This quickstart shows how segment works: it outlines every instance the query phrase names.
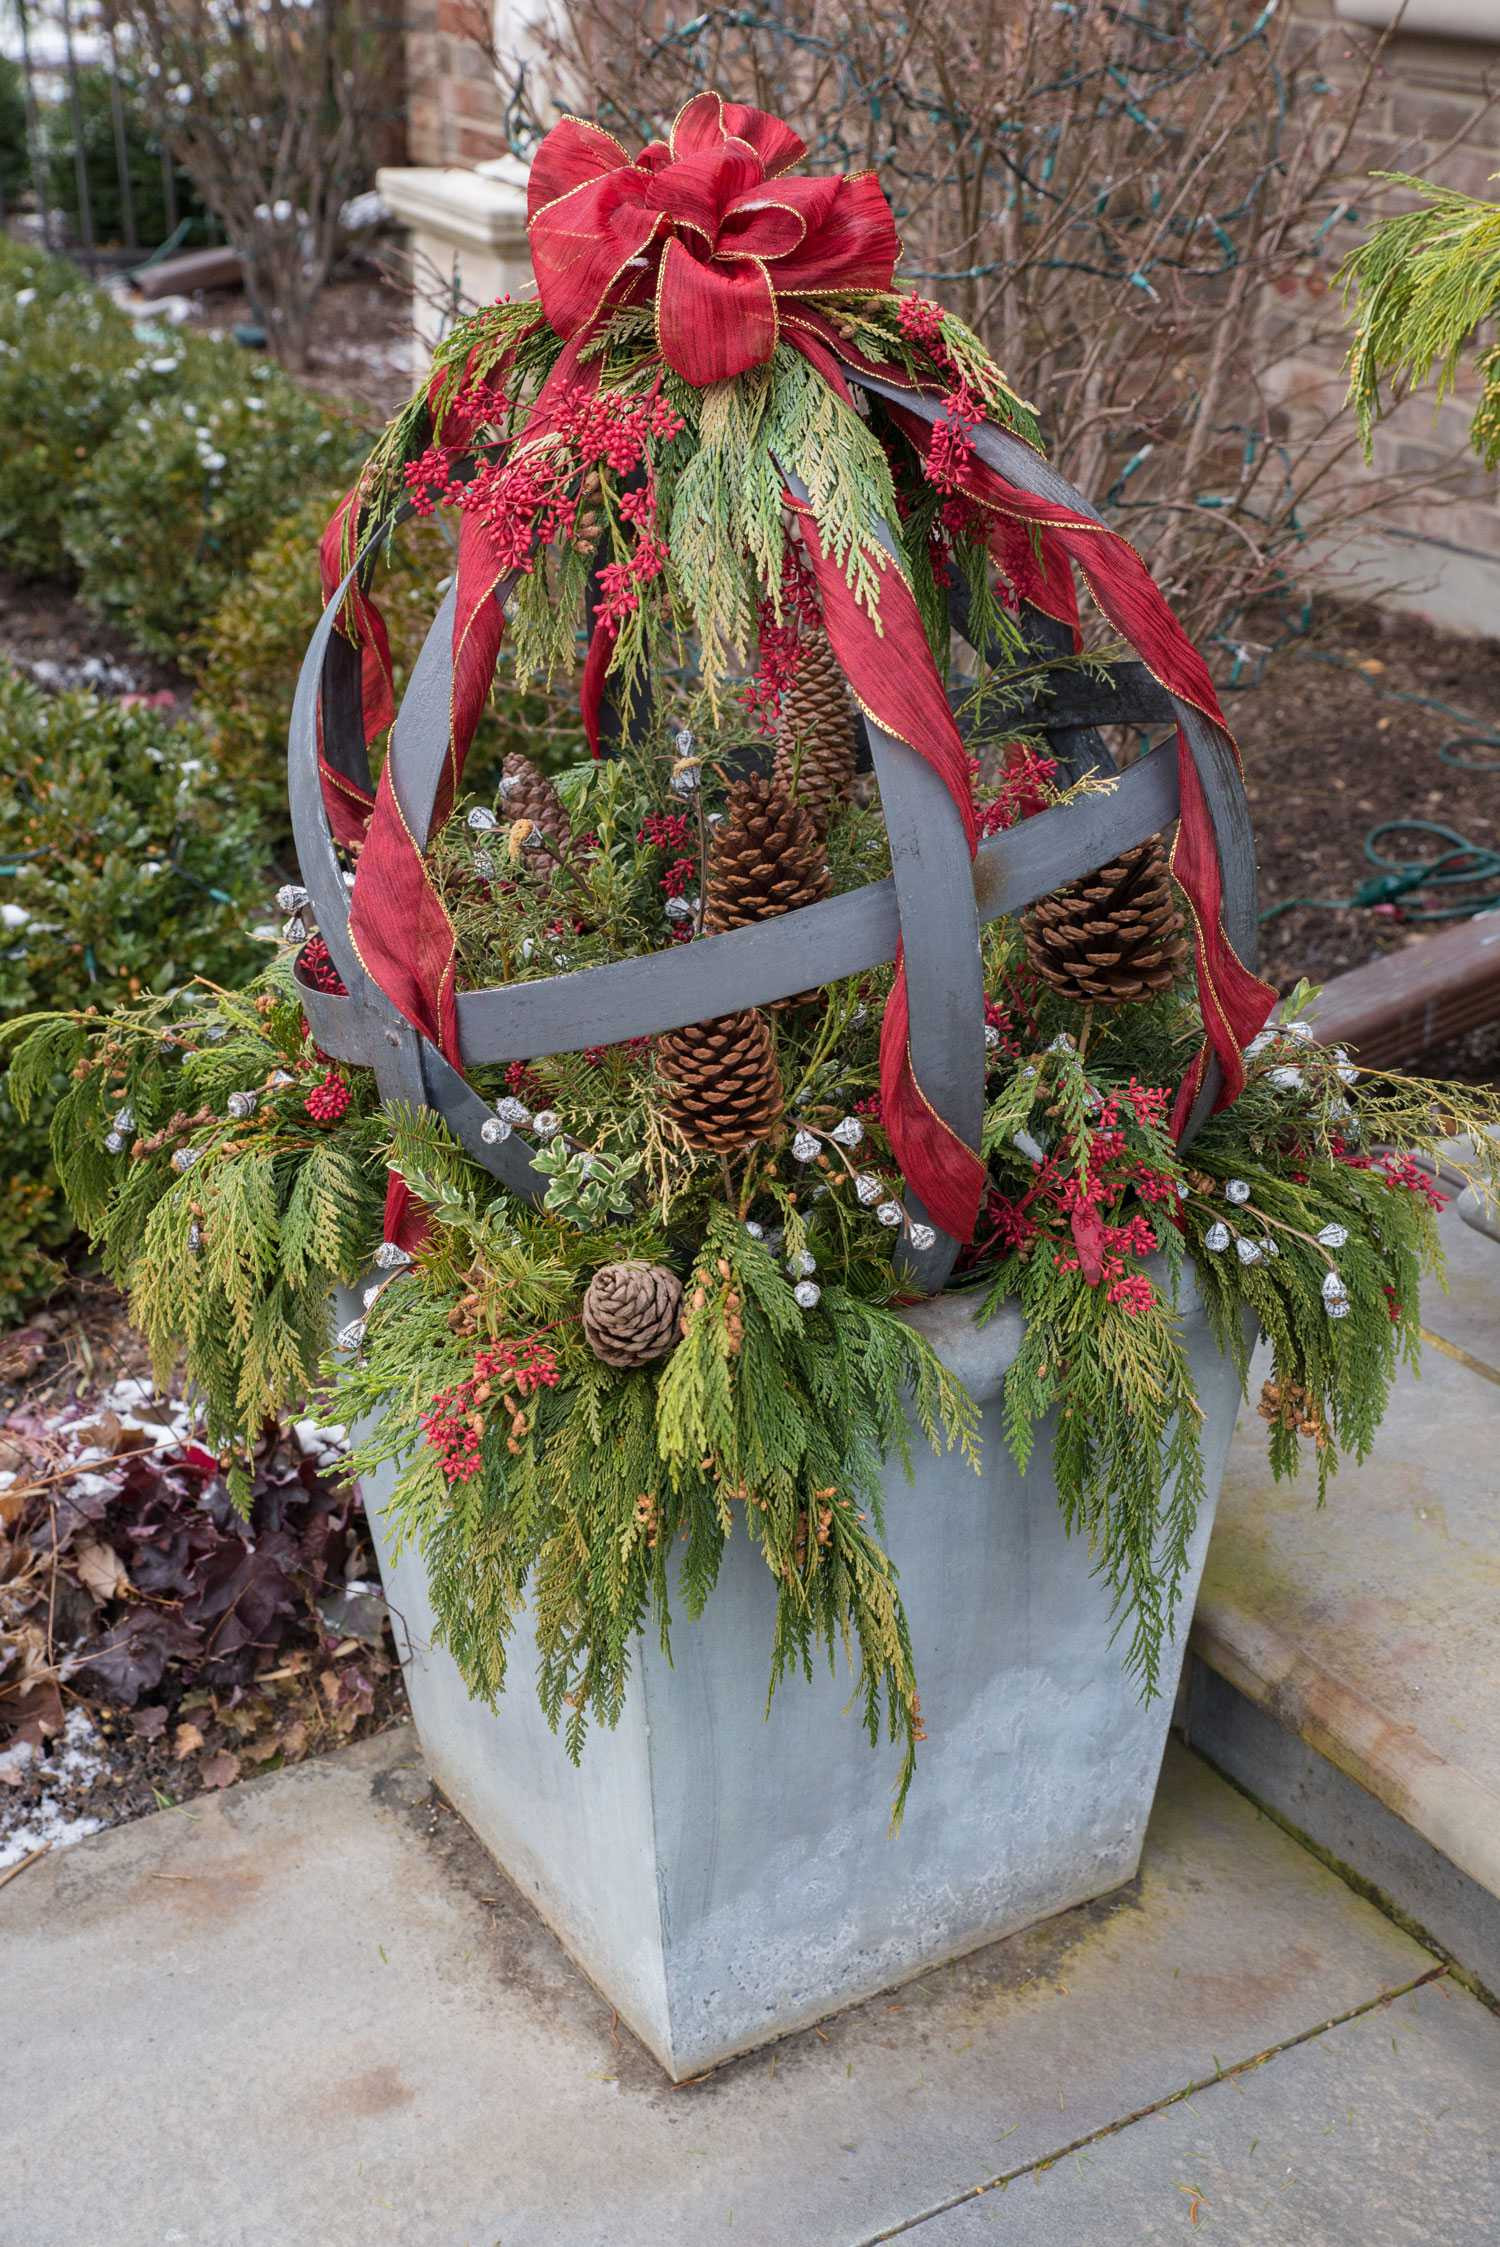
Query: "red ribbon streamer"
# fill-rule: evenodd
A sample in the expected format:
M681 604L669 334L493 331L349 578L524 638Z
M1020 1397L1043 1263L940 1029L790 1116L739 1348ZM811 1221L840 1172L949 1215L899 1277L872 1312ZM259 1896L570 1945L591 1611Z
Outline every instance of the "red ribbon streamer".
M959 810L971 859L977 847L978 833L966 755L911 590L893 560L883 569L878 622L850 590L842 565L824 551L814 516L805 504L792 501L819 590L825 628L856 700L884 731L913 750L938 772ZM905 966L898 946L895 979L882 1019L880 1066L882 1123L902 1171L937 1224L960 1241L970 1239L977 1220L986 1181L983 1161L938 1114L921 1090L911 1058Z
M1161 594L1140 555L1121 535L1054 501L1023 493L973 457L958 472L963 491L992 518L991 549L1003 570L1018 570L1025 597L1076 626L1076 603L1059 592L1069 562L1077 567L1102 613L1126 637L1161 686L1205 715L1239 757L1205 664ZM1195 973L1207 1040L1176 1092L1172 1132L1180 1138L1204 1080L1210 1051L1220 1062L1223 1080L1215 1107L1230 1105L1245 1085L1242 1049L1261 1028L1276 1002L1276 991L1246 968L1227 938L1222 921L1222 874L1209 810L1194 756L1180 725L1177 730L1180 813L1170 861L1173 876L1187 900L1193 925ZM895 417L921 452L931 444L931 425L895 407ZM1030 533L1041 533L1041 558L1031 549Z

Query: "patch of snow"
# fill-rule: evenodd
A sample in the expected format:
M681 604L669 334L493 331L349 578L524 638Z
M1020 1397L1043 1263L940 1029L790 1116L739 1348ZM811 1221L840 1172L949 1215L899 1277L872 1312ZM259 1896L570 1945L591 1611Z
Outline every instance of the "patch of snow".
M29 1741L18 1741L0 1756L0 1783L9 1784L18 1783L30 1763L35 1759L37 1752L35 1745Z
M103 1821L93 1816L66 1817L52 1802L44 1802L24 1823L14 1828L0 1840L0 1871L7 1869L42 1848L57 1849L70 1846L100 1831Z
M378 189L370 189L354 196L344 203L339 214L341 226L348 231L355 231L382 224L391 217L390 209Z
M129 1409L145 1403L155 1396L156 1392L152 1381L139 1377L121 1377L106 1394L104 1402L111 1409Z
M37 1756L34 1750L26 1762L36 1770L43 1790L42 1799L18 1814L16 1822L0 1830L0 1871L20 1862L38 1850L65 1848L101 1830L103 1821L92 1815L70 1815L61 1797L92 1783L107 1767L97 1747L98 1735L86 1712L77 1705L68 1712L62 1735L48 1756Z

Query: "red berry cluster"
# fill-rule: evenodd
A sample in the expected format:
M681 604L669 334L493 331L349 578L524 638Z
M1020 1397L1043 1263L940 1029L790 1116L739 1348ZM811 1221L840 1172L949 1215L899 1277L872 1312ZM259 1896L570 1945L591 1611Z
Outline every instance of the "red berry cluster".
M648 814L637 834L637 843L680 854L688 848L691 830L691 817L686 811L670 811Z
M331 958L325 941L321 935L314 934L306 943L299 957L298 967L301 978L318 991L334 995L347 995L346 987Z
M543 1387L556 1387L560 1371L555 1352L537 1335L476 1352L473 1373L466 1380L435 1396L418 1424L438 1456L441 1473L450 1484L470 1481L479 1471L488 1408L495 1394L510 1423L508 1449L519 1449L518 1438L528 1432L523 1400Z
M534 438L486 466L466 485L451 480L456 448L433 447L403 472L416 505L442 500L478 517L487 531L492 556L501 568L531 572L537 547L573 535L587 472L606 469L619 478L631 475L646 462L649 443L675 438L684 424L659 389L628 395L579 386L565 393ZM655 493L648 466L647 483L621 506L621 517L638 530L638 544L630 560L602 571L606 621L616 621L639 603L639 585L660 576L666 556L654 537Z
M925 461L926 478L937 490L952 495L960 495L975 463L971 431L984 417L983 405L962 379L941 400L942 416L933 427Z
M926 351L943 367L950 365L948 352L941 333L942 309L939 304L918 294L902 297L898 309L898 321L902 334L910 343Z
M783 557L778 616L776 604L765 598L760 602L758 621L758 666L756 676L739 696L745 708L755 717L760 731L768 736L776 732L783 698L796 681L804 634L820 625L821 613L814 576L802 552L788 549Z
M979 808L978 823L981 837L1008 830L1021 820L1033 816L1047 805L1047 792L1058 772L1058 762L1023 742L1011 743L1006 752L1006 769L995 794ZM979 760L970 759L971 780L978 781Z
M512 1096L527 1100L534 1106L544 1104L547 1089L525 1060L515 1060L506 1065L505 1080L507 1090Z
M349 1108L351 1097L350 1086L336 1069L330 1069L306 1097L304 1104L305 1111L311 1119L320 1124L329 1124L339 1121Z
M1154 1308L1157 1298L1147 1274L1127 1271L1127 1259L1143 1260L1156 1252L1159 1242L1153 1221L1140 1210L1122 1218L1120 1207L1129 1193L1150 1204L1177 1204L1174 1178L1131 1151L1121 1114L1127 1105L1140 1128L1161 1128L1170 1096L1166 1089L1142 1086L1133 1078L1123 1093L1113 1093L1103 1102L1081 1166L1069 1170L1067 1144L1041 1162L1026 1193L1013 1199L992 1193L987 1206L988 1232L976 1252L1022 1253L1042 1236L1051 1241L1054 1264L1059 1271L1080 1271L1091 1286L1104 1286L1106 1299L1136 1318Z

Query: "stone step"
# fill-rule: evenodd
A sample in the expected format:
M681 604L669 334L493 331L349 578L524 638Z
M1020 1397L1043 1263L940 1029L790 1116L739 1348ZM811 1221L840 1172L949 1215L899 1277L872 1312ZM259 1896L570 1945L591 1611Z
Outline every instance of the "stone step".
M1420 1378L1402 1375L1371 1460L1342 1468L1321 1511L1306 1484L1275 1485L1266 1466L1263 1424L1247 1409L1236 1433L1195 1622L1183 1708L1188 1740L1218 1768L1419 1927L1490 1992L1500 1990L1500 1246L1453 1205L1442 1218L1451 1292L1432 1290L1423 1309L1428 1342Z
M668 2083L450 1811L434 1805L409 1732L399 1732L107 1833L40 1862L0 1891L0 2046L17 2057L7 2082L7 2157L0 2239L24 2247L697 2247L859 2247L912 2233L917 2244L991 2236L1092 2247L1189 2235L1195 2206L1204 2232L1252 2193L1275 2199L1295 2166L1299 2219L1279 2234L1219 2225L1225 2241L1347 2247L1439 2238L1453 2247L1500 2237L1500 2174L1476 2145L1476 2110L1494 2114L1500 2027L1434 1958L1181 1747L1172 1747L1136 1881L679 2089ZM1445 2213L1432 2229L1361 2226L1348 2211L1408 2204L1419 2180ZM907 1822L944 1814L917 1780ZM1094 2174L1119 2182L1091 2200L1075 2198ZM1314 2194L1338 2221L1300 2220Z

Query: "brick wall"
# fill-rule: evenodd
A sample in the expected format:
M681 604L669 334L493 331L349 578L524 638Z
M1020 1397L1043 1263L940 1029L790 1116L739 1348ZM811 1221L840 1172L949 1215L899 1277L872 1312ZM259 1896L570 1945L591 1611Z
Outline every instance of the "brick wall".
M1495 0L1495 40L1417 37L1398 32L1388 41L1350 155L1350 196L1368 213L1370 171L1405 171L1469 193L1500 198L1500 138L1500 104L1487 110L1487 94L1500 91L1500 0ZM1380 525L1402 541L1406 575L1444 566L1439 556L1456 549L1500 566L1500 480L1484 472L1466 444L1473 392L1461 383L1454 397L1435 410L1431 390L1404 403L1375 432L1376 473L1411 472L1443 478L1441 491L1384 511ZM1326 289L1326 275L1307 274L1268 315L1268 342L1282 354L1275 378L1277 396L1290 415L1322 415L1338 405L1344 393L1343 338L1311 298ZM1334 0L1300 0L1298 12L1309 28L1326 36L1321 52L1331 77L1353 78L1377 35L1341 19ZM1336 235L1341 255L1360 238L1358 227L1342 226ZM1472 626L1500 633L1500 609Z
M406 0L409 159L412 164L470 166L503 156L506 148L501 100L484 42L490 25L486 0Z

